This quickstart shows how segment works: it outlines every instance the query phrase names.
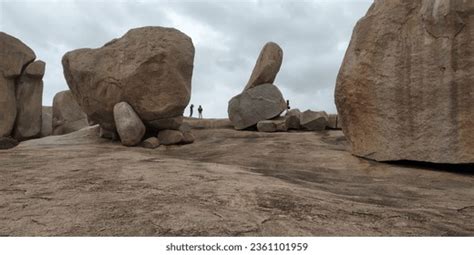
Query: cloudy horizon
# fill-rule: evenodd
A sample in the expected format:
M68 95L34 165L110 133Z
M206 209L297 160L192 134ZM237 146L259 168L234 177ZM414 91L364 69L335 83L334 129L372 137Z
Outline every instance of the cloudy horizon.
M262 0L220 1L216 0L158 1L66 1L38 0L22 1L0 0L0 30L19 39L35 51L37 58L46 61L46 71L44 79L43 105L51 105L54 94L68 88L62 72L61 58L66 52L80 48L97 48L114 38L120 37L132 28L146 26L174 27L191 37L196 48L192 85L191 104L204 106L204 117L227 117L227 103L229 99L242 91L249 78L261 49L266 42L271 41L278 43L284 51L283 63L275 81L286 99L290 100L291 108L322 110L332 113L336 112L333 93L337 74L351 36L354 25L366 12L373 1L369 0L298 1ZM185 115L189 114L186 108Z

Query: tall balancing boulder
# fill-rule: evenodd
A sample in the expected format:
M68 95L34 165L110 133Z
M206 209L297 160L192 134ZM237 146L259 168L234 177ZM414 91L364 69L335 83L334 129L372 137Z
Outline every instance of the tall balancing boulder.
M16 87L17 113L16 126L15 124L14 133L14 138L20 141L41 136L42 122L42 107L43 83L42 79L45 72L45 62L39 60L28 65L23 73L20 77Z
M245 90L252 88L259 85L269 83L273 84L277 74L279 71L282 64L283 56L283 51L278 44L273 42L269 42L264 45L261 51L253 70L250 78L247 84L244 89Z
M343 130L351 144L353 154L363 157L380 161L408 160L441 163L474 163L474 43L474 1L455 0L445 1L403 1L399 0L391 1L376 0L366 15L357 24L338 76L335 94L336 103Z
M16 38L0 31L0 137L10 136L13 130L17 114L17 109L15 91L15 80L21 75L24 68L36 58L34 52L26 45Z
M119 39L115 39L98 49L81 49L72 51L65 54L62 60L65 78L73 94L81 107L91 120L99 124L105 130L115 130L113 111L114 106L120 102L127 102L134 110L145 124L150 128L161 129L173 127L177 129L182 121L182 114L190 99L194 56L194 48L191 38L176 29L160 27L144 27L132 29Z
M232 98L228 104L228 116L235 129L240 130L255 126L260 121L268 120L279 116L287 107L286 103L280 90L273 83L280 68L282 63L283 53L282 49L276 43L270 42L265 45L261 51L249 80L242 93Z

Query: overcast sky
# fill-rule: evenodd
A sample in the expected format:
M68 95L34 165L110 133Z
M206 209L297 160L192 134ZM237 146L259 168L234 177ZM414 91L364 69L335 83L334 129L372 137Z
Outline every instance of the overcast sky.
M35 51L37 58L43 60L47 63L44 81L44 105L52 105L52 99L57 92L68 89L62 72L61 59L65 52L79 48L96 48L113 39L121 36L131 28L145 26L156 26L175 27L191 37L196 48L194 67L191 103L204 106L204 117L227 117L227 104L229 99L242 91L248 80L262 46L269 41L274 41L282 47L284 54L282 66L275 82L293 108L331 111L336 112L333 95L336 77L355 24L365 14L373 0L315 0L311 1L295 0L280 1L276 0L240 0L234 1L208 0L142 1L96 1L34 0L28 1L0 0L0 30L20 39Z

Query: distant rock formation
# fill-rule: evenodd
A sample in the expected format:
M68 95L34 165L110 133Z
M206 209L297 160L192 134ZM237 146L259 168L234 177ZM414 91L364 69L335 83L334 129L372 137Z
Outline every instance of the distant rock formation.
M183 122L183 112L189 102L191 94L191 82L193 70L194 48L191 38L174 28L154 27L144 27L132 29L119 39L114 39L98 49L79 49L66 53L62 60L65 77L73 95L82 109L87 115L89 120L100 125L102 137L116 138L117 131L124 145L132 146L142 144L137 139L149 139L147 135L142 134L142 129L137 133L132 132L128 124L132 124L140 126L135 118L129 122L123 118L131 117L130 111L114 114L114 107L119 103L129 105L136 117L146 126L146 133L171 133L166 130L178 130ZM149 147L155 147L156 141L144 143ZM160 140L161 144L167 144L171 139ZM118 127L117 123L129 123L124 126Z
M271 119L280 115L287 107L286 103L280 90L273 83L282 63L283 51L276 43L269 42L262 49L250 78L242 93L234 97L229 101L228 108L228 114L230 120L236 129L240 130L255 126L260 121Z
M21 141L33 138L39 137L41 130L42 98L43 84L42 80L45 70L45 63L42 61L34 61L36 56L32 49L16 38L0 31L0 118L0 137L9 137L13 136L17 140ZM17 143L11 142L5 142L8 146L2 146L5 148ZM3 141L11 141L12 138L7 139L3 139Z
M81 129L89 126L86 114L82 110L76 101L70 90L62 91L57 93L53 99L52 120L52 135L61 135L66 134L77 131Z
M367 13L357 24L338 76L335 94L336 103L344 133L352 145L352 151L355 155L380 161L412 160L437 163L474 163L474 43L474 1L455 0L445 1L388 1L376 0Z

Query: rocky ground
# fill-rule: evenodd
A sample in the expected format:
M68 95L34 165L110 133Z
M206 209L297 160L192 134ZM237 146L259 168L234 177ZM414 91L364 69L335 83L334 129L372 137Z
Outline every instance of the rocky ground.
M465 166L394 164L382 164L351 156L341 131L294 133L263 133L225 129L195 129L196 143L183 146L162 146L154 150L124 147L119 143L98 138L96 126L70 134L27 141L12 150L0 151L0 236L98 236L113 235L135 236L216 235L220 236L263 235L306 235L315 236L348 235L474 235L474 166Z

